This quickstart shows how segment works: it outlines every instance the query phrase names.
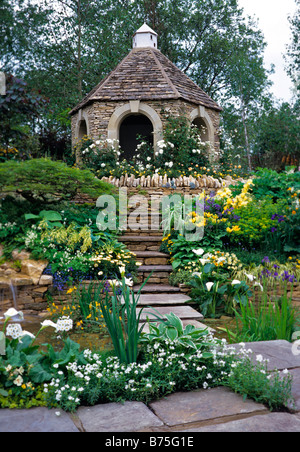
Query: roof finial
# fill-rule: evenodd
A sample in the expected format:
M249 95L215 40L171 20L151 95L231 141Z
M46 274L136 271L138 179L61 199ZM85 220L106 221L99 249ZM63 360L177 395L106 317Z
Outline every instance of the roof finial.
M156 32L151 29L145 22L144 25L137 30L133 37L133 48L138 48L149 47L158 49L157 48L157 40L158 36Z

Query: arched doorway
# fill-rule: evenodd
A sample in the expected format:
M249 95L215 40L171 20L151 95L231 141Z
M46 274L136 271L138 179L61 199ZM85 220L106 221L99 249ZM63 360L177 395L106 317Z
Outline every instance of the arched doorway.
M193 121L192 124L194 124L198 128L201 140L202 141L204 142L209 141L209 131L206 123L204 119L200 117L196 117Z
M81 140L83 137L88 135L87 124L85 120L84 119L80 121L78 128L78 140Z
M127 160L131 160L136 153L137 146L139 142L139 137L142 137L143 141L146 141L149 145L153 146L154 141L153 134L154 131L152 121L144 115L140 114L133 114L126 116L120 125L119 134L119 138L120 146L124 156Z

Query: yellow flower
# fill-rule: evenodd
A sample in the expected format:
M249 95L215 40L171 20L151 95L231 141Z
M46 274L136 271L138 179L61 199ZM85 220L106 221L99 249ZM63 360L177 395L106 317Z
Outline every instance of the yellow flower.
M70 288L67 292L67 294L71 294L73 291L77 290L77 287L73 286L75 287Z

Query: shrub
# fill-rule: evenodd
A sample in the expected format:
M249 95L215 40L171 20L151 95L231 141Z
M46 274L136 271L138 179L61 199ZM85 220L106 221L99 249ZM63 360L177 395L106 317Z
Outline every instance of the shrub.
M112 186L97 179L90 171L73 168L68 167L65 163L52 161L48 159L34 159L23 162L10 161L0 164L0 191L3 193L9 193L14 192L31 202L40 201L44 203L57 202L64 200L70 200L79 192L86 193L96 198L102 194L112 192Z

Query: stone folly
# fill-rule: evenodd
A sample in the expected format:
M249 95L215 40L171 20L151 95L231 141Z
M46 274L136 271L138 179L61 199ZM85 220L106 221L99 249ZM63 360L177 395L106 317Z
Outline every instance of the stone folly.
M203 141L209 141L218 156L219 142L218 132L221 107L215 102L187 76L181 71L165 56L157 48L157 34L145 24L133 36L133 49L106 78L101 81L70 113L72 122L72 142L74 146L85 134L96 140L118 140L125 157L130 160L134 156L137 144L137 135L143 136L155 149L158 142L162 139L164 126L167 115L176 116L185 116L198 127Z

